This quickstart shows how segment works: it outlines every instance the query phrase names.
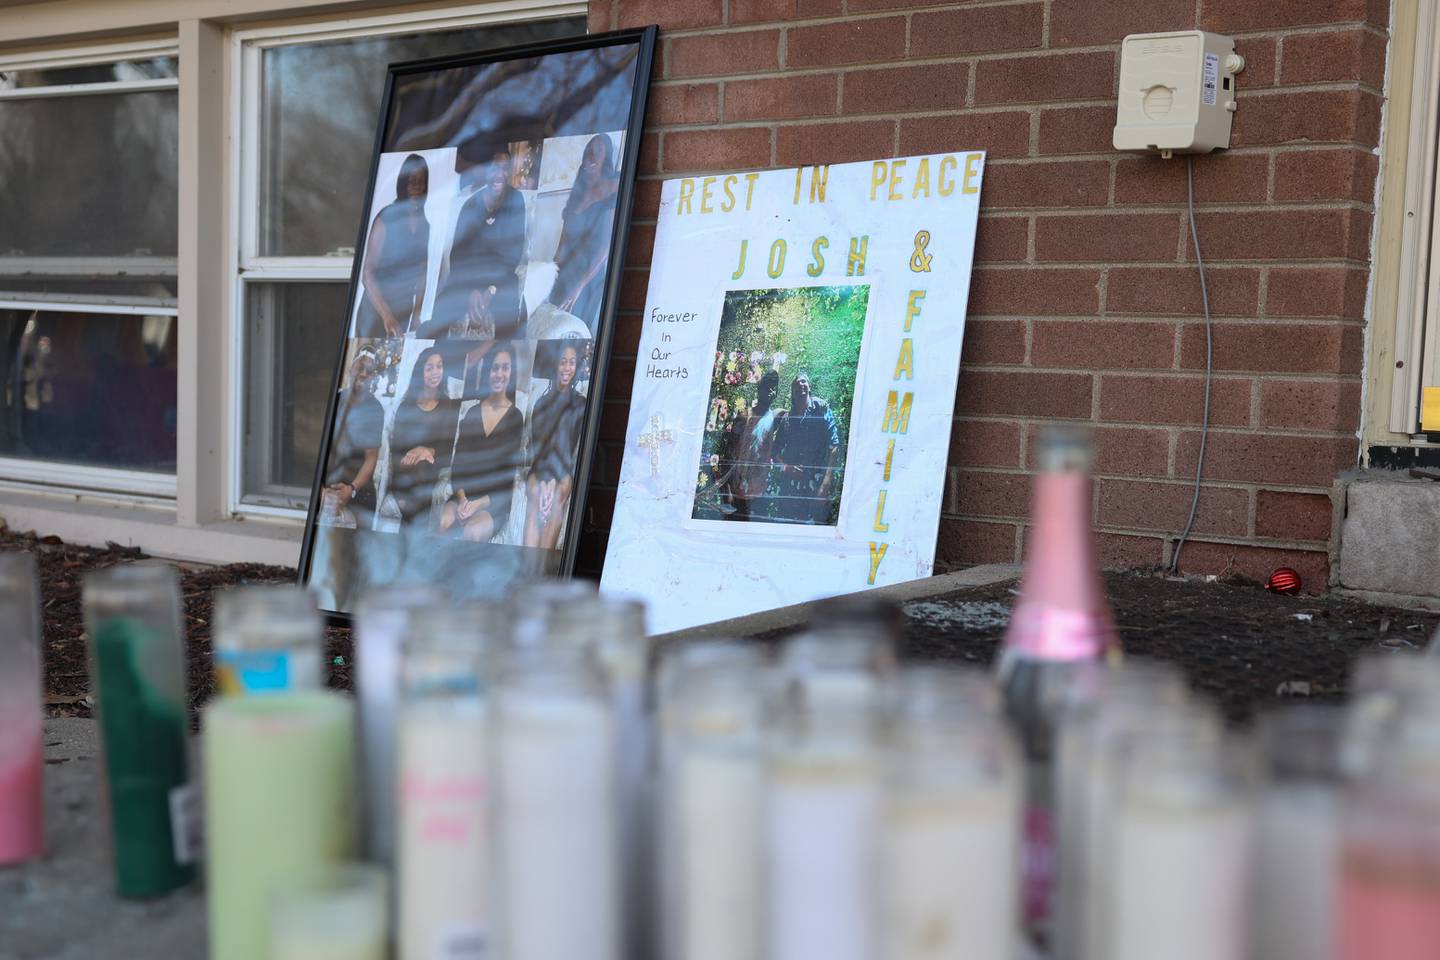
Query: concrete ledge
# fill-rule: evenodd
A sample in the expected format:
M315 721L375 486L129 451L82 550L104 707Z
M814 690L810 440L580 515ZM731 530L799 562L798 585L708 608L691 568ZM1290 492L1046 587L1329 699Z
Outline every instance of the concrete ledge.
M656 645L687 639L749 637L796 628L808 622L815 607L824 600L805 602L655 636ZM972 567L950 573L877 588L866 592L900 603L942 596L961 589L984 586L1017 578L1022 570L1019 564L990 564Z
M1373 470L1364 472L1346 487L1345 514L1341 538L1338 586L1368 599L1381 595L1440 601L1440 482L1412 479L1390 471Z
M1333 591L1337 594L1357 599L1379 606L1395 607L1406 609L1440 612L1440 597L1428 596L1418 596L1380 591L1354 589L1342 587Z

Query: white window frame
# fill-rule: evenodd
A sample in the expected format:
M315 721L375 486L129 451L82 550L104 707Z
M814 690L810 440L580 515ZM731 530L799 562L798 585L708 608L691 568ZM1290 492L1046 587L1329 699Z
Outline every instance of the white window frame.
M66 491L107 494L123 502L173 504L177 490L177 474L93 466L43 459L0 456L0 489L24 491ZM81 257L0 257L0 278L38 272L53 276L100 277L125 274L177 276L177 259L172 257L111 258ZM179 57L179 43L173 38L70 48L64 51L0 56L0 70L17 71L52 69L157 57ZM59 294L40 299L22 293L0 290L0 310L179 317L175 300ZM178 77L0 90L0 102L63 96L84 96L180 88Z
M231 390L227 399L226 419L230 453L227 483L227 508L232 514L304 522L306 509L257 502L244 500L246 390L246 285L256 283L350 281L354 254L313 257L259 257L260 96L261 58L265 50L281 46L393 34L439 31L536 19L587 15L587 3L574 0L502 0L495 2L381 15L348 17L336 21L256 28L232 33L232 90L236 91L237 107L233 112L229 223L234 225L232 284L227 336Z

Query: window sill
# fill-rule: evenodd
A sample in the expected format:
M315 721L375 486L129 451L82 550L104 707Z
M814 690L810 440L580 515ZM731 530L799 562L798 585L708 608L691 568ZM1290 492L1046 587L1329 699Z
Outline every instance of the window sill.
M137 547L159 557L214 564L246 562L293 566L298 564L304 525L291 520L234 518L193 525L179 522L173 502L87 493L46 493L13 489L0 489L0 515L12 530L32 530L41 535L55 535L71 543L100 546L108 542Z

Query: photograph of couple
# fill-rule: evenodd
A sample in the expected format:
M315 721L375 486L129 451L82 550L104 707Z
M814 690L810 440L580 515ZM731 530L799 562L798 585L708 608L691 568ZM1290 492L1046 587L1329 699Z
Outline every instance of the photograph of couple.
M828 526L836 525L842 493L850 413L868 300L868 286L731 291L726 296L717 343L692 514L693 519Z

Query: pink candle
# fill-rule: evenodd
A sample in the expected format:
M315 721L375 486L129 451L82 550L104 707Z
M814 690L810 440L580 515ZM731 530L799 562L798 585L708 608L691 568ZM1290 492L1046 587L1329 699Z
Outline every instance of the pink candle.
M9 627L0 640L0 865L12 864L40 856L43 851L43 709L41 699L41 669L34 557L25 553L0 553L0 618Z
M1440 863L1412 864L1406 869L1385 861L1393 858L1374 859L1352 853L1347 856L1341 882L1340 903L1340 960L1434 960L1440 947Z

